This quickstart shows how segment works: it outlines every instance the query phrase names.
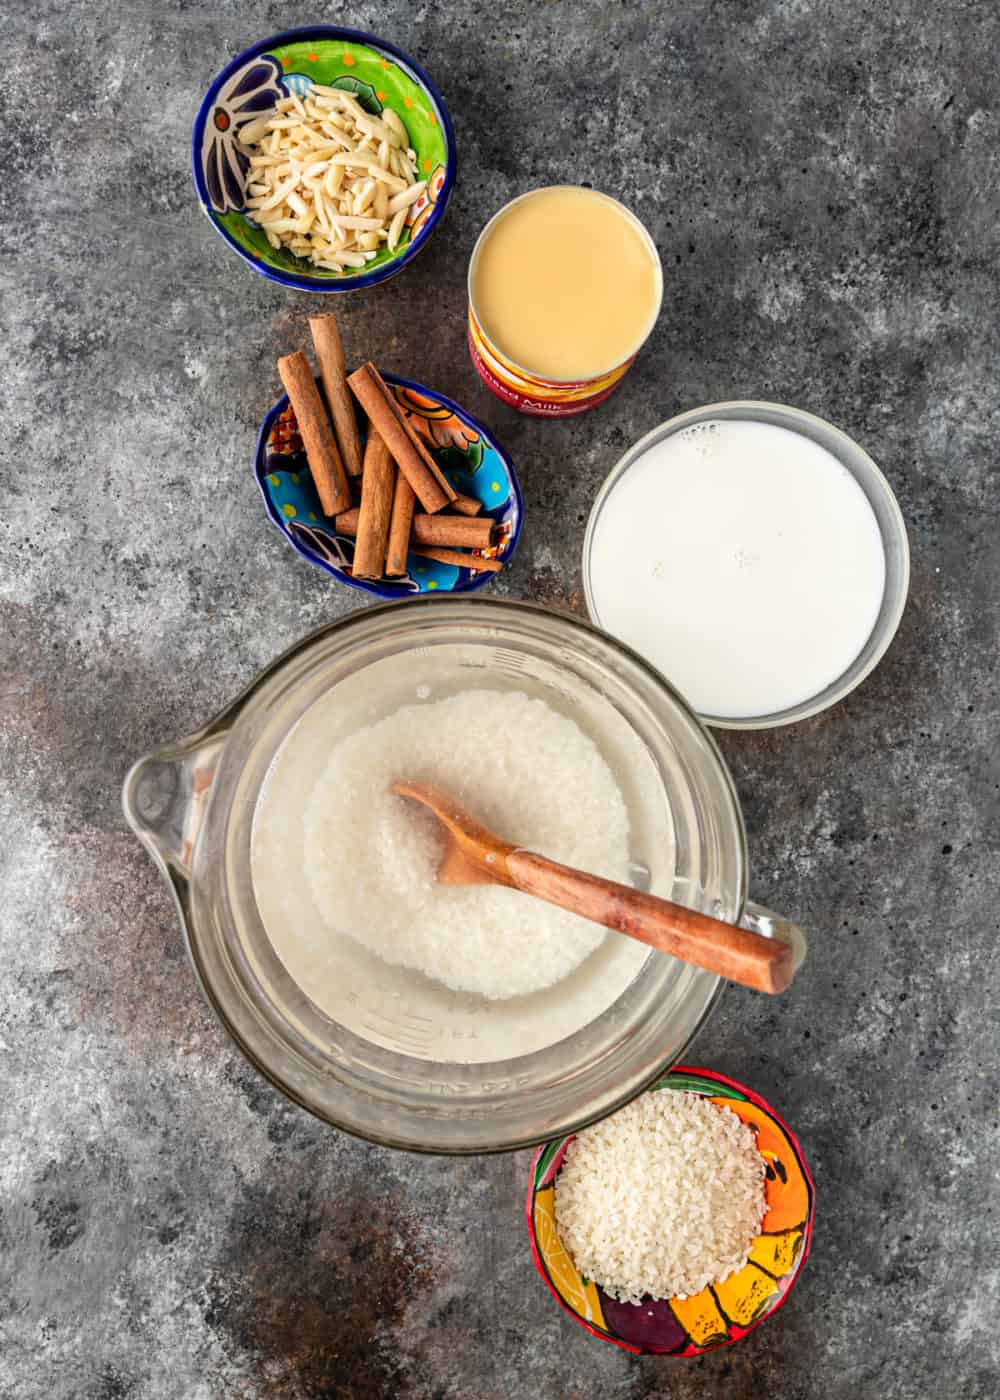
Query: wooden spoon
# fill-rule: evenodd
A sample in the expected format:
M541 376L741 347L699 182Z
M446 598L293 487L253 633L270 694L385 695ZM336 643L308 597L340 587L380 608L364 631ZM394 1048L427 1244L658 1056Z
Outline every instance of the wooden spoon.
M609 880L576 870L504 841L480 823L448 793L432 785L397 781L391 787L396 794L419 802L433 812L447 831L446 847L437 875L438 883L451 885L494 884L515 888L636 939L674 957L751 988L773 994L785 991L795 975L795 952L790 945Z

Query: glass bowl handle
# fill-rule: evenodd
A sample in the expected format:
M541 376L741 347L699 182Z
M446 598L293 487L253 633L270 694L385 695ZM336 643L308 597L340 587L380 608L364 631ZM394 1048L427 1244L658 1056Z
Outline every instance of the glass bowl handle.
M779 939L793 948L795 960L795 970L797 971L805 959L807 951L806 935L801 927L752 900L747 900L740 922L740 926L766 937Z

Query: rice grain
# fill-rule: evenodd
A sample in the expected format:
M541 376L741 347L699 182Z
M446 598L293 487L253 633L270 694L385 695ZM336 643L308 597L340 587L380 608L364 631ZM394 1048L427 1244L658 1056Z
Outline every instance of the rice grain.
M765 1166L751 1129L732 1111L690 1092L662 1090L646 1093L610 1117L580 1132L568 1148L556 1183L555 1212L559 1237L581 1272L621 1302L640 1303L646 1298L688 1297L742 1269L765 1214Z

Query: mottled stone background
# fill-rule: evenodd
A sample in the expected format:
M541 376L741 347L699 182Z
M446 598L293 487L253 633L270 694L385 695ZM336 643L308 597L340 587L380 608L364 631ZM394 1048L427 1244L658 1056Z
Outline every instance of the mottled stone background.
M3 466L0 505L0 988L0 1396L5 1400L230 1400L398 1397L402 1400L690 1400L698 1396L993 1400L1000 1389L997 1250L998 594L1000 15L993 3L911 0L678 0L674 3L363 4L301 12L273 3L6 3L2 110ZM441 387L491 423L519 462L529 510L520 557L495 592L580 609L579 549L595 488L628 443L677 410L732 396L776 398L830 417L868 447L897 488L914 547L912 596L897 642L873 679L833 713L772 736L722 735L747 812L757 892L810 927L813 957L793 994L776 1004L733 990L698 1045L697 1057L770 1095L800 1132L817 1177L815 1252L791 1304L743 1345L689 1365L633 1359L589 1338L556 1310L533 1271L521 1217L527 1155L456 1162L399 1156L341 1137L284 1103L240 1062L203 1005L186 964L169 896L119 814L120 779L135 756L200 724L282 649L312 627L361 605L285 548L265 519L249 470L256 422L276 394L275 355L302 342L307 301L250 274L209 228L194 201L186 153L193 112L212 73L252 39L308 19L344 20L392 38L428 66L454 112L462 169L448 220L418 264L386 287L339 302L349 350ZM599 413L561 426L518 419L479 386L464 351L464 274L477 228L508 196L552 180L591 181L635 206L661 247L668 284L662 323L624 389Z

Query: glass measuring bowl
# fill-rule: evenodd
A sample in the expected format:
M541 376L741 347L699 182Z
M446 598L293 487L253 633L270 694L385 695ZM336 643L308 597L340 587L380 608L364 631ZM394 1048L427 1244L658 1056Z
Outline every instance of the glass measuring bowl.
M125 781L125 815L172 887L196 974L214 1010L246 1058L286 1095L329 1123L374 1141L411 1150L466 1154L511 1149L574 1130L618 1108L682 1056L718 998L720 980L704 971L652 953L606 1011L565 1035L554 1018L556 1040L530 1035L502 1058L487 1058L499 1043L488 1031L498 1003L466 1007L471 1059L434 1058L435 1017L444 1015L441 989L415 976L396 1001L371 992L380 969L362 954L346 974L342 1016L327 1015L301 992L272 948L255 897L250 854L256 800L275 755L295 725L335 686L348 696L361 685L368 697L365 723L392 711L418 685L528 689L588 728L627 787L637 881L684 904L772 935L802 940L795 927L746 902L747 862L744 829L731 780L714 742L679 695L636 654L583 622L531 605L478 599L424 599L361 611L306 638L263 672L237 700L204 729L137 762ZM543 1019L558 1009L558 997L538 1012Z

